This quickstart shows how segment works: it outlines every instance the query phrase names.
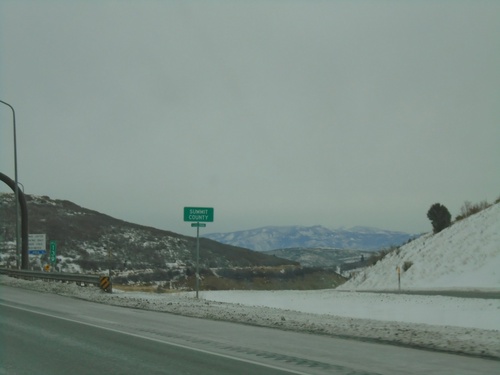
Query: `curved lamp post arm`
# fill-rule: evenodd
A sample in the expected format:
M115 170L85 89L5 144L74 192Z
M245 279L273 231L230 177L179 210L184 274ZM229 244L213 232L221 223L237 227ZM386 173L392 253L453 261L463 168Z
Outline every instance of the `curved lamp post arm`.
M21 251L20 235L19 212L19 190L18 181L17 158L17 147L16 132L16 128L15 111L12 105L0 99L0 103L3 103L11 109L13 118L13 124L14 146L14 158L15 180L15 191L16 213L16 250L17 268L21 267L20 266L19 259Z

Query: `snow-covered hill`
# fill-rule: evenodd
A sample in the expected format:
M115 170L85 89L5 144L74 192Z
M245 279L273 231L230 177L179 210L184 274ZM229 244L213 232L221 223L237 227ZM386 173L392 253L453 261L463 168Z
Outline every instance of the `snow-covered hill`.
M420 289L475 288L500 289L500 202L489 208L454 224L450 227L435 235L429 234L422 236L388 255L374 266L356 274L351 280L336 289L344 290L398 289L398 278L397 267L401 268L401 289Z
M376 250L395 245L399 245L416 236L408 233L384 230L367 227L355 227L348 229L341 229L331 230L319 225L314 226L268 226L260 228L227 233L212 233L203 236L222 243L242 247L260 251L265 251L278 249L295 248L332 248L339 249Z

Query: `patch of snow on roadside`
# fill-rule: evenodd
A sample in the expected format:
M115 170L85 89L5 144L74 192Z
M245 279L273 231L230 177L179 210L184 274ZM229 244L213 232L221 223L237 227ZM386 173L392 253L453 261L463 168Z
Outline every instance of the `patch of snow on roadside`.
M201 298L196 299L193 292L157 294L124 292L116 290L111 294L105 293L94 287L83 287L55 282L29 281L0 276L0 284L75 297L101 303L177 314L199 318L228 321L287 330L349 338L354 338L415 347L447 351L453 353L479 355L500 359L500 326L499 321L500 301L424 296L416 300L413 296L338 292L329 290L301 292L292 291L262 292L201 292ZM395 309L391 317L384 317L391 309ZM452 316L459 310L465 311L461 316ZM439 325L451 321L454 325Z
M318 291L216 291L200 292L200 297L207 300L221 302L242 304L248 306L262 306L308 313L385 321L426 324L444 326L452 326L500 330L500 300L491 299L461 298L441 296L429 296L394 294L383 294L352 292L340 292L333 290L320 290Z

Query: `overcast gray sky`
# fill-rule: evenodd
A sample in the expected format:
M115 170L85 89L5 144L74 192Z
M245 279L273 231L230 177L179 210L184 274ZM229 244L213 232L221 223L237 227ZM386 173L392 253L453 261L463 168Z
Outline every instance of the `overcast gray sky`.
M270 225L322 225L332 228L361 225L416 233L432 229L425 213L434 202L443 203L455 217L464 201L494 200L500 196L500 1L331 1L309 0L229 1L0 1L0 98L16 109L19 180L27 193L67 200L124 220L190 235L196 232L183 219L184 206L215 207L215 220L203 232L226 232ZM12 116L8 106L0 105L0 171L14 178Z

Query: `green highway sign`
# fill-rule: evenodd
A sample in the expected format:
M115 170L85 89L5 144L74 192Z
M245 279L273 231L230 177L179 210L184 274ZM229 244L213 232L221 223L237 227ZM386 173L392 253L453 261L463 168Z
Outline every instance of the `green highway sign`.
M184 221L189 222L214 222L214 209L205 207L184 207Z
M51 263L56 263L56 255L57 245L56 241L50 241L50 259Z
M206 224L204 223L191 223L191 227L206 227Z

